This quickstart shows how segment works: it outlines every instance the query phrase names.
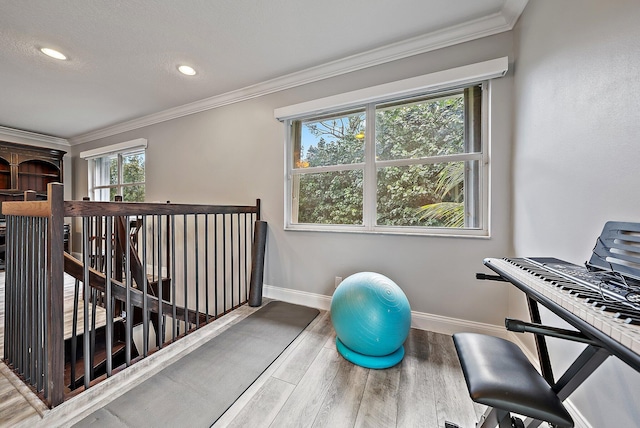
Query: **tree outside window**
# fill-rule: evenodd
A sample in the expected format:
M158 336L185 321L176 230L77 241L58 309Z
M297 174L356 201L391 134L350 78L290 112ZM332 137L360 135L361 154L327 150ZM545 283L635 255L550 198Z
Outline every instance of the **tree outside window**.
M479 181L482 164L481 121L481 85L419 98L367 105L361 109L301 120L291 120L293 159L291 167L291 224L350 225L370 227L457 228L478 228Z
M144 202L145 198L145 151L136 151L127 153L117 153L93 159L90 168L93 168L93 188L89 191L93 195L92 199L98 201L114 201L116 195L122 195L125 202Z

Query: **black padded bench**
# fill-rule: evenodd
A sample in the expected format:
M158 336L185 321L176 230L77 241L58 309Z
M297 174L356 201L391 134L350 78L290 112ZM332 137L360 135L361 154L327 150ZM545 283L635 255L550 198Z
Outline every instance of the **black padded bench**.
M501 338L475 333L458 333L453 335L454 342L463 371L469 393L473 401L486 405L492 408L485 415L485 419L477 425L482 428L497 427L524 427L521 420L511 416L511 412L519 414L563 428L570 428L574 426L572 419L560 400L545 379L540 375L517 345Z

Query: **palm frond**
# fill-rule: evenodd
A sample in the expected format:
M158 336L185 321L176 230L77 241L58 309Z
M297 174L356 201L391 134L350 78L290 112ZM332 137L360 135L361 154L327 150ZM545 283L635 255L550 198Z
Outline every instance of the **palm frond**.
M422 206L417 211L423 215L419 216L421 220L429 220L442 227L459 228L464 227L464 204L459 202L441 202Z
M454 162L446 165L439 173L439 177L436 186L436 190L443 196L455 189L464 181L465 163L463 162Z

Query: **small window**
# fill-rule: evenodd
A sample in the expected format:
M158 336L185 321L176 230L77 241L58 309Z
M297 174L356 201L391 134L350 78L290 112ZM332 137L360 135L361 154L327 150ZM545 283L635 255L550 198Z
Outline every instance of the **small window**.
M286 123L290 126L287 173L287 187L289 206L286 225L287 229L366 231L396 233L426 233L487 235L487 186L486 173L488 161L483 134L483 101L487 84L476 84L462 88L398 99L373 102L362 106L310 117L288 119Z
M145 151L140 149L132 151L106 154L106 155L89 159L89 193L93 201L114 201L116 195L122 195L125 202L143 202L145 198Z

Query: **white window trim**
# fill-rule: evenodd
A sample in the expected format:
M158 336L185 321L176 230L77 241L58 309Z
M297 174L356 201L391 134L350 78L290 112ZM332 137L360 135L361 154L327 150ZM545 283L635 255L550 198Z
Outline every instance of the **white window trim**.
M280 108L274 110L274 116L282 121L318 115L333 111L391 99L415 95L485 82L485 92L482 108L482 135L483 145L482 154L464 154L447 156L437 160L450 160L449 157L479 159L483 165L479 188L480 211L479 216L480 227L474 229L395 226L378 226L367 217L376 211L370 208L375 204L375 195L363 194L363 225L300 224L291 222L292 216L292 184L291 169L293 153L290 128L285 126L285 210L284 229L288 231L316 231L433 236L490 238L490 169L489 156L491 144L490 126L491 110L491 79L504 76L508 69L508 56L492 60L381 85ZM366 161L363 168L376 168L384 164L396 164L424 163L424 160L375 161L374 145L368 145L365 154ZM354 164L311 168L307 172L353 169ZM375 180L376 174L365 171L365 176L370 180ZM375 130L368 126L365 131L372 134ZM372 142L373 135L367 135L368 140ZM375 190L375 186L367 187Z
M437 72L358 90L280 108L274 109L274 117L280 121L307 116L321 114L325 112L338 110L388 99L406 97L416 94L441 90L468 85L504 76L508 70L508 56Z
M87 159L87 160L105 156L110 154L121 153L147 148L147 140L143 138L137 139L89 150L80 153L80 158L83 159Z

